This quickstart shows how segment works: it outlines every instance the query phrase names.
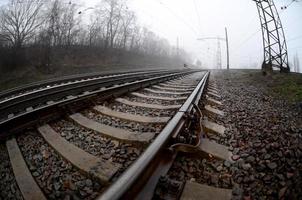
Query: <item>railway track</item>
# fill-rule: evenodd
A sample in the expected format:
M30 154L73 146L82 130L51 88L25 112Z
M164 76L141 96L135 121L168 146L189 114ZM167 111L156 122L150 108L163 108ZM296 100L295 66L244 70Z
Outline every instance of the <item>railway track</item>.
M1 176L1 197L11 199L153 199L185 199L192 198L193 193L197 199L206 195L221 195L229 198L232 190L209 187L201 184L176 180L170 180L167 175L173 173L173 167L180 157L188 154L207 159L215 159L231 162L227 148L206 138L212 133L223 134L223 127L210 121L221 114L219 108L221 104L218 100L219 96L214 85L207 88L209 72L192 70L184 71L174 70L157 72L118 74L108 77L95 77L82 80L74 80L59 84L54 84L41 88L30 89L15 93L1 103L0 107L7 117L0 121L0 135L3 142L0 144ZM206 101L210 105L202 105Z
M78 83L76 82L92 81L90 80L109 78L126 76L128 75L135 74L139 75L140 74L146 74L146 71L134 71L136 72L112 73L109 72L105 73L90 73L82 75L83 74L79 75L68 76L41 81L23 85L18 87L14 88L1 92L0 93L0 102L4 101L23 94L32 92L45 89L52 87L59 86L63 86L67 84ZM160 72L167 72L167 70L148 70L149 73L162 71Z

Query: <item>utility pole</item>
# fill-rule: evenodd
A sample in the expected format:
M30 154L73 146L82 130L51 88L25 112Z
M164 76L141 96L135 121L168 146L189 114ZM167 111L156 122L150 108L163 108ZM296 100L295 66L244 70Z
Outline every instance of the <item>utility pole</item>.
M213 40L224 41L226 42L227 56L227 69L229 69L229 61L230 63L229 54L229 41L228 37L227 28L225 28L225 33L226 37L225 38L217 37L210 37L198 38L197 40L201 41L208 40ZM220 44L219 45L220 47ZM221 61L221 58L220 59Z
M294 68L294 72L299 73L300 72L299 68L300 68L299 58L297 52L295 56L294 57L294 61L293 59L294 64L293 62Z
M177 50L176 48L177 52L177 57L179 57L179 37L177 37Z
M227 70L229 70L229 49L228 36L228 32L226 26L225 29L225 36L226 34L225 38L226 36L226 41L227 55Z
M217 55L216 59L217 65L217 69L222 69L221 54L221 48L220 41L221 40L217 39L217 52L216 57Z

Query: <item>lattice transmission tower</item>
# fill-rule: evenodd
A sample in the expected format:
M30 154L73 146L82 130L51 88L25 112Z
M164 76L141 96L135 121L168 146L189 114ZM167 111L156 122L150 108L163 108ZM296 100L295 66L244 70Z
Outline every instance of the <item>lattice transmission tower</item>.
M281 70L279 71L289 72L290 70L288 62L288 54L286 41L281 21L277 10L273 0L252 0L256 2L257 7L260 19L262 32L264 52L264 61L262 67L265 70L272 70L274 66Z

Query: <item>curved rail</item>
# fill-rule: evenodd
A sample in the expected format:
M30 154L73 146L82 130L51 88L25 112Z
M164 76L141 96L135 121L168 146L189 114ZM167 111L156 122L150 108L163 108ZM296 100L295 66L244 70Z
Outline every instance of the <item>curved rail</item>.
M137 76L129 78L125 77L123 79L119 84L113 81L109 84L110 86L105 88L100 88L104 85L98 83L98 88L102 89L93 90L93 91L86 90L87 92L74 95L72 98L68 98L60 99L49 104L46 104L36 108L33 108L25 112L20 113L5 120L0 122L0 129L2 133L0 134L0 138L4 138L9 135L13 133L14 131L18 131L20 127L24 128L32 123L35 123L44 117L53 113L57 110L63 110L60 108L71 103L76 105L76 109L80 108L84 100L88 101L86 103L92 102L88 100L90 99L95 97L104 99L112 97L113 95L115 96L144 87L167 80L195 72L200 70L189 70L183 71L171 72L167 74L160 73L160 75L154 76L147 76L140 80L139 80ZM33 101L28 101L24 103L30 104ZM82 92L83 88L79 87ZM58 94L61 96L63 95L60 93Z
M24 93L28 91L44 88L51 86L64 84L64 83L77 81L96 78L105 78L109 76L128 75L135 73L137 74L138 73L155 72L155 70L148 70L146 71L141 71L115 72L117 73L111 72L107 72L99 73L101 72L93 73L81 74L66 76L61 77L57 78L47 79L49 80L38 81L33 83L25 84L21 86L13 88L3 91L0 92L0 102L9 97L11 97ZM167 70L156 70L159 71L169 71Z
M23 110L34 105L34 103L38 104L47 98L47 101L56 100L61 98L69 94L69 91L73 91L73 93L78 93L84 91L97 89L101 87L107 87L114 84L120 84L126 81L132 81L153 76L160 75L169 74L175 72L180 72L172 70L174 71L146 72L140 72L125 74L118 75L114 76L91 79L69 83L48 87L19 95L3 101L0 101L0 118L6 118L10 114L18 111Z
M155 157L165 146L174 133L176 129L179 129L179 124L181 123L185 113L190 112L194 104L198 103L203 92L208 78L209 76L209 72L207 72L187 100L172 119L157 137L155 140L147 149L130 168L128 168L126 172L119 177L112 186L105 191L102 196L99 197L99 200L116 200L121 199L132 186L136 184L139 178L150 164Z

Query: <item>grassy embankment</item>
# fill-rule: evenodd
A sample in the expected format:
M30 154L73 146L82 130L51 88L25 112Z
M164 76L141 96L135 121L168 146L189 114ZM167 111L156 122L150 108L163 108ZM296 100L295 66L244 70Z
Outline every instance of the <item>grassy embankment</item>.
M268 94L273 96L284 99L292 103L302 102L302 74L294 73L280 73L276 71L271 75L263 76L261 70L252 70L248 69L242 70L231 70L227 73L227 77L228 77L239 84L243 84L242 83L255 85L257 88L257 85L262 86L266 86Z
M290 101L291 102L302 102L302 74L293 73L289 74L282 74L278 73L280 74L275 74L272 77L274 84L273 88L272 89L273 92Z

